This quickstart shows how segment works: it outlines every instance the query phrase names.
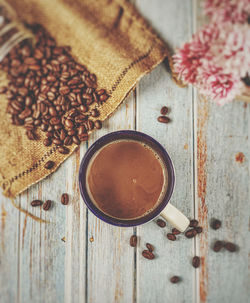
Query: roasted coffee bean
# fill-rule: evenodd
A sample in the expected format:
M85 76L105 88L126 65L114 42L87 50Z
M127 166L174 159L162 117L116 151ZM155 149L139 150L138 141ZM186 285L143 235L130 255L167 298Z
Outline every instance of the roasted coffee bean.
M7 87L3 86L1 87L0 88L0 94L4 94L7 90Z
M76 143L74 144L79 145L81 142L78 137L79 136L75 135L72 137L73 143Z
M214 244L213 249L215 252L219 252L223 247L224 245L222 241L216 241Z
M154 248L152 244L148 243L146 243L146 246L150 252L153 252Z
M63 143L72 144L72 139L68 136L78 136L78 141L85 141L88 137L86 132L82 133L82 129L78 134L78 130L84 123L87 132L95 128L99 129L103 126L100 120L88 122L88 116L98 117L99 113L98 109L89 110L88 106L94 102L103 102L107 100L109 96L104 89L96 90L97 84L97 80L95 74L90 74L84 66L76 63L68 52L68 47L58 47L55 42L43 28L38 26L39 30L35 30L35 42L31 51L31 46L25 41L15 47L13 51L7 55L5 60L0 63L0 68L7 72L8 86L0 88L0 93L5 93L8 100L7 112L11 115L11 120L14 125L24 125L28 132L27 133L28 138L33 139L36 137L35 132L37 128L41 127L42 131L47 131L47 135L53 139L60 139ZM71 109L75 110L75 116L69 116L68 113ZM59 138L55 130L61 130L66 131L60 133ZM51 140L46 140L43 142L48 146ZM89 111L85 116L80 113L86 113Z
M220 228L222 223L221 222L221 221L217 219L213 219L215 220L212 220L211 225L212 229L216 230Z
M95 128L97 129L101 129L102 127L102 122L100 120L96 120L94 123Z
M26 134L29 139L32 140L37 140L38 138L36 134L33 130L27 130Z
M237 249L237 247L234 243L228 242L224 244L225 249L229 251L230 252L235 252Z
M46 200L44 204L43 205L43 210L47 211L51 208L52 202L51 200Z
M71 136L67 136L64 140L64 145L66 145L67 146L72 144L73 142L72 137Z
M194 229L190 229L185 232L185 236L188 238L192 238L196 236L197 235L197 231Z
M87 134L78 135L79 139L81 142L89 140L88 139L88 134L86 133Z
M151 260L155 258L154 254L148 250L143 250L142 255L144 258Z
M161 108L160 114L161 112L161 115L165 116L168 112L168 107L164 106Z
M98 110L97 109L93 109L90 114L91 114L92 117L98 117L100 115Z
M168 233L167 236L168 239L172 241L175 241L176 240L176 236L174 234L170 233Z
M200 258L198 256L194 256L196 257L193 257L192 262L192 264L194 268L198 268L200 265Z
M175 235L177 235L181 233L178 229L174 228L172 230L172 234Z
M39 200L34 200L31 202L31 206L36 207L37 206L41 206L43 203L43 201Z
M158 122L163 123L169 123L170 122L170 118L169 118L165 116L160 116L157 118Z
M170 278L170 282L174 284L181 282L180 281L180 277L176 276L174 276Z
M196 229L194 230L196 230L198 234L202 232L203 231L202 227L198 226L194 228Z
M130 238L130 246L135 247L136 247L137 243L137 236L136 235L132 235Z
M198 225L198 221L194 219L192 220L190 220L190 222L189 226L192 227L197 227Z
M69 149L68 148L63 146L59 146L58 151L59 153L64 154L68 154L69 153Z
M166 222L161 219L158 219L156 222L159 227L164 228L166 226Z
M64 145L63 144L63 142L58 138L54 138L52 141L55 145L60 146Z
M69 201L69 195L67 193L63 193L61 197L61 203L64 205L68 205Z
M44 166L46 169L50 169L54 167L55 163L52 161L47 161Z

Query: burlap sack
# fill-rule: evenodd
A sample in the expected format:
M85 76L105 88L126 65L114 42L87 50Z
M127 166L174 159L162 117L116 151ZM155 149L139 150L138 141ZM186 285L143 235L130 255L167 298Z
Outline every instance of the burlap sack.
M100 120L104 120L115 111L118 106L143 75L150 71L169 54L166 45L160 40L152 29L140 15L132 4L124 0L19 0L7 0L17 13L19 20L29 23L40 23L47 29L56 40L59 45L71 45L72 53L77 61L87 66L88 70L96 74L98 79L98 87L105 88L111 96L100 108L101 115ZM0 115L1 126L0 131L0 176L1 186L9 197L14 197L31 185L37 182L56 170L59 165L75 150L75 145L70 147L70 154L64 155L57 152L55 147L45 147L41 141L29 141L26 136L24 128L11 125L6 113L7 99L1 95L0 100L1 104ZM49 160L55 161L56 165L51 171L44 169L44 163ZM40 138L44 139L44 133L40 132ZM0 76L4 77L3 72Z

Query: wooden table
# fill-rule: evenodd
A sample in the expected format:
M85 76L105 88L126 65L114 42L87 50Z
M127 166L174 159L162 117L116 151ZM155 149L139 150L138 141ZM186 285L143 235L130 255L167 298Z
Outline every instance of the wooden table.
M106 122L103 129L91 135L91 140L65 162L52 176L32 187L17 198L16 203L38 215L53 222L49 224L37 223L16 210L7 199L1 196L0 211L0 303L27 302L44 302L48 303L67 302L82 302L103 303L122 302L126 303L199 302L226 303L233 302L249 303L248 256L249 241L248 232L249 206L250 106L239 101L220 107L201 98L192 87L178 88L173 82L163 63L151 73L143 78L118 111ZM152 136L165 146L172 158L176 169L177 181L172 203L191 218L197 218L205 231L194 239L188 239L181 235L175 243L168 240L165 234L171 230L170 224L162 230L154 222L135 228L117 228L103 223L87 210L80 196L77 181L79 164L88 147L97 139L106 133L122 129L136 129ZM169 44L173 50L189 39L203 21L199 2L188 0L136 0L136 4L141 12ZM237 253L224 252L214 253L211 247L216 238L237 243L240 249ZM54 200L54 208L46 214L39 209L31 209L30 201L37 198ZM157 123L157 117L163 104L169 106L172 123L168 125ZM152 261L142 258L141 253L147 241L155 246L156 259ZM70 205L66 207L60 204L60 196L64 191L70 194ZM219 218L222 222L222 228L216 231L210 228L211 218ZM139 238L139 246L135 249L129 246L129 237L135 233ZM195 270L191 265L191 258L196 255L201 256L201 267ZM169 280L172 275L179 275L182 279L181 283L174 285ZM235 156L240 152L245 155L242 162ZM61 240L65 236L65 243Z

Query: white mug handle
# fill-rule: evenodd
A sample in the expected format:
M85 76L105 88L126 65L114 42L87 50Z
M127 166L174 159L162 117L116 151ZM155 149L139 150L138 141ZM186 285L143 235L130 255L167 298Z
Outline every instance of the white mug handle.
M160 215L176 228L181 232L183 232L186 230L190 223L189 219L181 212L175 207L172 204L168 203L167 205L161 213Z

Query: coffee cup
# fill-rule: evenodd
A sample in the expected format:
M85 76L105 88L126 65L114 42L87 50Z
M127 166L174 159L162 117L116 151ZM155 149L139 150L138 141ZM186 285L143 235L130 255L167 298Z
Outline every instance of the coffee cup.
M81 162L79 173L79 186L82 198L90 211L97 217L105 222L116 226L125 227L137 226L149 222L160 215L181 232L185 231L189 224L189 219L170 203L175 183L175 173L173 164L169 155L163 146L153 138L143 133L129 130L123 130L110 133L97 140L87 151Z

